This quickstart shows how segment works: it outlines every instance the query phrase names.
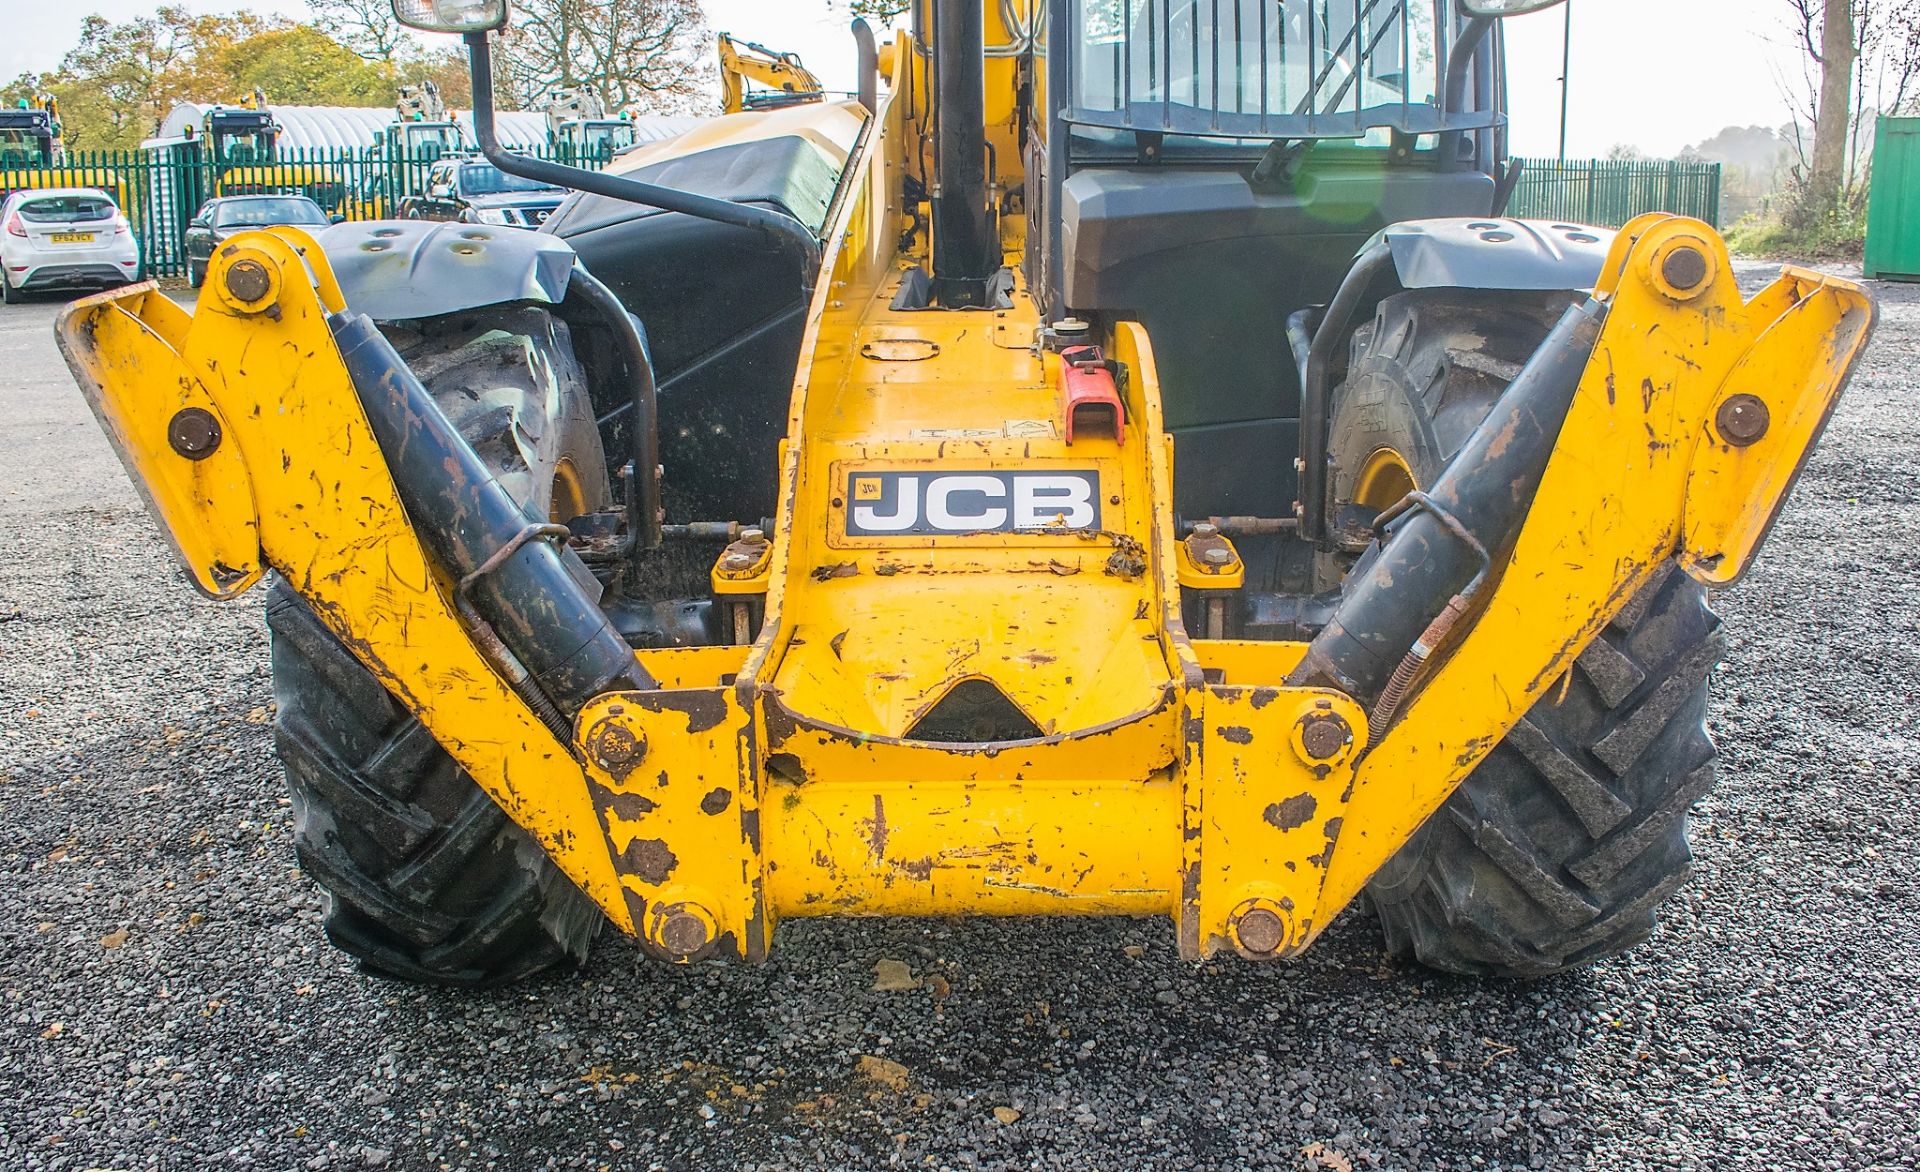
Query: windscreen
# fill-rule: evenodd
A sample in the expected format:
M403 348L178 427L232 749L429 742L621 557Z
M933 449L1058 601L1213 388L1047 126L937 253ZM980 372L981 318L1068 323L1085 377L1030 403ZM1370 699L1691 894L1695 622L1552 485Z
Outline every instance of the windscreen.
M1355 137L1375 125L1419 126L1432 119L1442 88L1439 63L1444 51L1443 0L1073 0L1078 39L1072 65L1075 115L1092 124L1183 133L1259 136Z
M480 196L527 192L538 192L556 190L552 185L507 174L488 163L463 164L460 173L460 182L463 193L468 196Z
M41 197L24 202L19 209L21 216L29 222L85 222L110 220L117 210L110 200L99 197L83 196Z
M220 227L319 224L328 223L327 218L315 204L308 199L286 197L241 200L218 205L214 217L214 225Z

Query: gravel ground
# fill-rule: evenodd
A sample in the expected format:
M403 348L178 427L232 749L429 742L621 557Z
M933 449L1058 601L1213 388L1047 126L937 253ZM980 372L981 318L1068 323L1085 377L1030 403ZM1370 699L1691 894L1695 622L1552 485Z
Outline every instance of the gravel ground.
M258 603L209 605L185 587L55 355L50 304L0 310L0 542L0 666L0 1168L1088 1168L1920 1168L1920 955L1914 682L1920 592L1911 454L1919 444L1920 288L1883 285L1881 332L1768 550L1747 581L1721 598L1731 645L1712 711L1725 753L1720 789L1696 810L1697 873L1650 944L1584 972L1534 984L1456 981L1389 962L1367 912L1350 912L1302 964L1182 964L1162 922L805 922L788 925L768 966L662 971L610 937L584 972L485 994L446 994L366 977L323 941L318 893L296 870L270 734L265 632ZM922 987L876 992L874 964L903 960Z

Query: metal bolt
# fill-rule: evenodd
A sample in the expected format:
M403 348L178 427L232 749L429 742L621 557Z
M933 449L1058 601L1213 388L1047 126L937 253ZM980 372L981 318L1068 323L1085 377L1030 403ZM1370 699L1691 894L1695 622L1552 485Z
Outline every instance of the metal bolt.
M1336 715L1314 715L1302 726L1302 742L1309 757L1316 761L1324 761L1337 755L1351 738L1351 730L1345 721Z
M723 560L723 567L732 570L742 570L751 568L757 560L754 556L744 553L733 553L726 556Z
M170 420L167 431L168 442L176 453L190 460L204 460L213 454L221 442L222 432L217 419L209 411L196 407L180 409Z
M1706 256L1699 249L1689 246L1680 246L1668 253L1662 264L1662 275L1673 288L1684 292L1694 290L1706 280L1709 272Z
M768 540L763 530L756 527L747 527L740 531L739 539L741 543L752 545L764 545Z
M1746 447L1756 442L1766 434L1770 425L1770 413L1765 402L1752 394L1742 393L1729 397L1718 409L1715 422L1716 430L1726 442L1735 447Z
M238 300L247 303L257 302L267 296L271 288L271 278L266 268L261 262L251 259L241 259L227 268L225 278L226 289Z
M1202 522L1193 524L1191 530L1192 535L1196 537L1209 538L1219 535L1218 526L1211 523Z
M1280 916L1269 907L1255 906L1242 912L1235 921L1235 932L1240 946L1245 952L1259 956L1271 956L1279 951L1286 939L1286 927Z
M1232 551L1225 548L1215 547L1206 549L1202 552L1201 559L1206 564L1220 566L1231 564L1234 559Z
M592 737L590 747L598 764L611 771L632 764L645 755L645 743L625 726L605 721L597 728Z
M669 913L664 917L657 930L657 942L663 950L676 957L690 957L708 944L708 931L705 921L695 912L682 908Z

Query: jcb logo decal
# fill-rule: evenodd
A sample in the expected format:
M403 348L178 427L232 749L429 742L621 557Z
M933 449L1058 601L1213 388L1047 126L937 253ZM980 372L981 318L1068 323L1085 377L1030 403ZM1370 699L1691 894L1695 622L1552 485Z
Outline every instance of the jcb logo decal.
M1093 529L1100 528L1100 491L1097 471L915 473L875 471L851 473L846 491L848 536L926 535L1008 531L1046 528Z

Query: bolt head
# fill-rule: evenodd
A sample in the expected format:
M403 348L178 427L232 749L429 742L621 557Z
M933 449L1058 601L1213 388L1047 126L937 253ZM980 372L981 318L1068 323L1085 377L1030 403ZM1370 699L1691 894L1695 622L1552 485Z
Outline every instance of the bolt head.
M271 290L271 278L266 268L261 262L249 258L239 260L227 268L225 276L226 290L239 301L249 303L262 300Z
M743 553L735 553L725 556L723 563L726 569L740 570L751 568L755 563L756 559L751 555Z
M740 530L739 541L746 544L757 545L766 544L768 540L763 530L757 527L747 527Z
M1202 522L1194 524L1191 528L1192 535L1196 537L1213 537L1219 534L1218 526L1211 523Z
M1230 565L1234 558L1232 551L1224 548L1214 547L1203 551L1201 557L1202 562L1209 565L1220 566Z

